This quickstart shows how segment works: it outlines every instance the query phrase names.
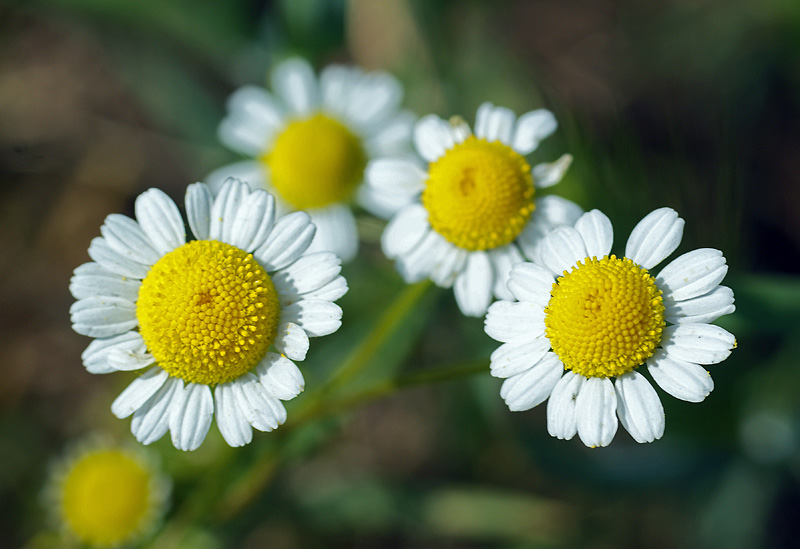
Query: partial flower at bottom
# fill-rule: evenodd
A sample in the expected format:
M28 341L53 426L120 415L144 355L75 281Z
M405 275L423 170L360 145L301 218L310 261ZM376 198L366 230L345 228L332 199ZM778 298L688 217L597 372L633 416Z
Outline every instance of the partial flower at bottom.
M67 452L66 456L53 465L48 483L44 490L45 503L56 525L67 539L75 540L90 547L113 547L137 543L153 531L163 516L169 498L170 482L159 470L152 456L141 448L129 448L98 439L80 443Z
M663 436L666 417L658 394L639 369L643 364L657 385L676 398L699 403L713 390L713 381L703 366L724 361L736 345L734 336L710 322L735 310L732 289L719 285L728 270L724 256L716 249L699 249L680 255L655 275L648 272L675 251L682 238L684 221L671 208L661 208L644 217L630 234L623 258L610 254L613 238L612 222L597 209L582 215L573 227L557 227L541 243L540 265L523 262L512 267L508 288L517 300L499 301L490 307L485 322L486 333L503 344L491 355L491 375L505 379L500 394L512 411L528 410L548 399L547 420L550 435L568 440L577 433L586 446L606 446L613 440L619 421L637 442L651 442Z
M295 362L305 359L310 338L334 333L341 325L342 310L333 302L347 292L338 257L330 252L306 253L316 229L305 212L298 212L276 219L273 197L263 190L251 191L247 184L231 178L214 199L205 183L190 185L186 193L186 214L196 240L186 242L184 224L176 204L160 190L150 189L137 198L135 205L136 220L118 214L110 214L88 250L93 261L76 268L69 288L78 300L70 309L74 331L95 338L82 355L85 367L91 374L147 369L115 399L110 409L119 419L132 416L131 429L138 441L148 445L170 431L173 444L181 450L195 450L205 438L214 416L223 438L233 447L250 443L253 428L269 432L285 422L286 411L281 401L292 399L304 389L304 379Z

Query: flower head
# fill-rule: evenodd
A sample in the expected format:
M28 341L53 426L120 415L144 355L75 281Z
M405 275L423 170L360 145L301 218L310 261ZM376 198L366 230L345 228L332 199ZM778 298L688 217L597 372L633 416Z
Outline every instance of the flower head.
M454 286L456 300L463 314L474 316L483 316L493 296L502 299L513 299L506 286L511 265L527 258L536 259L541 238L555 226L574 223L582 211L576 204L556 196L536 197L536 189L553 186L560 181L572 161L567 154L554 162L530 166L525 157L538 147L538 143L556 130L556 121L550 112L542 109L526 113L518 118L508 109L485 103L477 110L475 134L460 117L445 121L433 115L426 116L417 123L414 135L416 149L427 165L405 158L385 158L372 161L367 169L367 181L377 195L404 205L391 220L382 237L383 249L388 258L395 259L398 270L408 283L428 277L441 287Z
M324 68L318 80L307 61L295 57L277 65L272 73L272 93L256 86L245 86L235 91L228 100L228 113L219 126L219 139L231 149L249 156L250 160L222 167L208 176L207 180L214 190L230 175L247 182L254 188L265 188L275 195L278 211L306 210L319 230L311 246L311 251L331 250L347 262L355 256L358 244L355 221L350 208L354 202L382 217L390 216L397 207L362 184L365 166L371 157L407 153L414 117L401 109L402 87L392 76L383 72L365 72L358 68L333 65Z
M112 547L134 543L151 532L164 513L170 490L170 480L160 473L151 456L141 450L118 446L105 441L93 440L78 445L71 449L64 458L54 464L44 495L55 522L66 535L90 547Z
M112 403L112 412L121 419L133 415L131 430L138 440L148 445L170 431L175 447L185 450L197 449L205 437L215 412L221 434L232 447L251 442L252 428L270 432L284 422L287 413L280 401L292 399L304 389L303 377L294 362L305 359L310 337L326 335L339 329L342 310L332 302L348 291L337 256L331 252L307 253L316 229L305 212L295 212L276 220L273 196L262 190L251 191L246 183L230 179L214 199L205 183L190 185L186 194L187 219L196 240L186 242L184 225L176 204L157 188L139 195L135 204L136 220L117 214L110 214L88 250L93 261L76 268L70 288L77 301L70 310L74 330L95 339L83 353L83 363L90 373L147 369Z
M663 406L651 384L638 370L644 363L655 382L673 397L699 403L713 390L713 381L702 365L718 363L727 358L736 344L734 336L710 322L735 310L733 292L720 284L727 271L725 259L718 249L698 249L681 255L654 275L649 271L669 256L681 242L684 222L673 209L661 207L638 222L627 242L624 258L610 255L614 232L608 218L596 209L581 216L573 227L557 227L541 242L540 265L528 262L512 267L508 288L516 300L499 301L489 308L484 328L491 337L503 343L491 356L491 374L505 379L500 392L511 411L527 410L548 399L548 432L557 438L570 439L577 433L586 446L607 446L615 435L619 421L637 442L651 442L663 436L665 421Z

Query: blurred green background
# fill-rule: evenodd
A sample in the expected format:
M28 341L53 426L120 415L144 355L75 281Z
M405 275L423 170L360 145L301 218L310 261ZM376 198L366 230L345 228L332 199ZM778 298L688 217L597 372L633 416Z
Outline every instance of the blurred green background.
M544 405L525 413L510 414L498 394L500 381L488 375L488 355L497 345L482 332L482 320L461 317L449 292L428 291L358 377L338 391L343 397L397 376L408 387L384 398L336 409L316 421L290 424L305 394L287 404L290 423L272 434L257 433L251 446L231 451L213 428L201 450L184 455L163 439L153 446L175 483L167 527L147 544L157 547L631 547L796 547L800 531L800 52L800 3L795 0L560 1L348 0L221 1L201 0L0 0L0 454L0 546L55 547L39 499L48 464L71 441L98 430L129 441L129 421L115 420L108 407L131 377L88 375L79 357L89 340L70 331L68 280L108 213L132 213L135 195L155 185L180 201L186 185L236 157L218 144L215 133L229 92L244 83L265 83L271 65L292 54L304 55L319 67L335 61L392 71L406 85L407 106L419 114L463 115L469 122L484 99L522 112L544 106L554 111L562 126L537 154L549 161L565 150L575 157L572 170L555 191L612 217L619 247L637 220L656 207L672 206L688 221L680 253L698 247L722 248L731 267L726 283L735 290L738 312L717 322L738 336L738 348L726 362L710 368L717 387L705 402L691 405L662 394L668 423L663 440L639 446L621 429L610 448L594 450L547 436ZM349 354L404 286L378 247L381 224L363 214L360 226L365 243L360 258L343 269L352 290L342 301L343 330L314 344L303 369L310 392ZM440 366L486 361L484 372L441 384L416 383Z

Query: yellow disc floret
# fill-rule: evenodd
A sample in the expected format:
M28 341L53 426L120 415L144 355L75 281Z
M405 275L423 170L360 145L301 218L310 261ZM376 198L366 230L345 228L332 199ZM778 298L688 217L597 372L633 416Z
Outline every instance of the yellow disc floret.
M627 258L619 259L612 255L601 259L587 258L553 283L550 301L545 310L546 334L555 352L567 368L585 377L616 377L634 369L652 355L661 338L664 322L664 307L660 290L656 287L655 280L646 270Z
M268 168L270 183L284 200L297 209L320 208L335 203L349 200L358 184L362 181L367 159L361 140L340 122L322 114L315 114L310 117L293 121L279 134L269 150L260 158Z
M74 464L64 478L61 496L61 512L69 528L81 541L91 546L113 546L127 541L141 529L152 504L151 473L140 465L135 459L118 450L111 449L89 453Z
M454 245L470 251L491 249L510 243L521 232L534 210L534 189L530 167L524 158L509 147L498 141L492 142L470 136L465 141L456 145L430 166L426 187L422 194L422 202L428 212L431 227Z
M254 367L265 354L275 338L280 307L276 291L269 276L251 254L226 243L202 240L190 242L164 255L151 269L142 283L137 303L137 315L143 339L160 366L171 375L190 382L212 385L236 379Z

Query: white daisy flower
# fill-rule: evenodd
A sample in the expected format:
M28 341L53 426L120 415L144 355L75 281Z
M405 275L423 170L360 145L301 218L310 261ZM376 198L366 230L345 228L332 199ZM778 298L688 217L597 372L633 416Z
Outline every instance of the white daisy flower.
M624 257L609 256L614 235L610 220L597 209L582 215L573 227L558 227L541 242L541 265L525 262L512 267L508 288L517 301L500 301L490 306L485 323L486 334L503 343L491 356L491 373L505 379L500 394L512 411L528 410L549 398L547 410L548 432L555 437L569 440L577 433L586 446L607 446L615 435L619 421L637 442L651 442L664 435L665 413L657 393L638 369L643 363L656 383L672 397L699 403L713 390L713 381L702 365L719 363L727 358L736 344L733 334L709 322L735 310L733 290L720 284L727 271L725 257L716 249L698 249L679 256L654 276L648 272L678 248L685 223L670 207L652 211L636 225L627 242Z
M294 58L277 65L271 75L273 94L258 86L245 86L235 91L228 100L228 113L221 123L218 132L222 144L252 159L222 167L208 176L207 181L214 190L230 176L246 181L254 188L265 188L275 195L279 213L297 210L306 210L319 230L311 246L310 251L331 250L347 262L355 256L358 248L358 235L351 205L352 201L381 217L389 217L399 205L383 199L362 183L366 163L372 157L402 154L408 152L414 116L400 109L403 91L397 80L385 72L365 72L358 68L335 65L327 66L317 79L310 64L302 59Z
M152 456L141 449L118 446L99 438L82 442L69 449L64 457L52 465L48 481L43 493L45 504L54 524L68 540L75 540L88 547L116 547L140 542L156 529L166 509L171 487L170 479L162 474Z
M131 429L138 441L149 445L169 431L176 449L194 450L203 442L214 415L223 438L233 447L250 443L253 430L272 431L286 420L286 411L280 401L292 399L304 389L304 378L294 362L305 359L310 337L328 335L340 328L342 309L333 302L347 292L338 257L331 252L307 253L316 229L305 212L295 212L276 220L273 196L262 190L251 191L245 183L233 179L225 183L214 200L206 184L189 185L185 199L188 224L197 239L186 243L185 226L175 203L161 191L150 188L135 201L136 221L118 214L109 215L88 250L93 261L76 268L69 289L78 300L70 309L74 331L95 338L82 355L85 368L92 373L147 369L112 403L111 410L119 419L133 415Z
M462 119L454 118L447 122L434 115L425 116L415 125L414 138L416 149L427 165L409 159L389 158L374 160L367 168L368 185L386 200L406 204L391 220L382 236L383 253L395 261L399 272L409 284L428 277L441 288L453 286L457 303L466 316L483 316L494 294L498 299L514 299L506 287L511 264L538 257L538 246L544 235L555 226L574 223L583 211L575 204L558 196L535 197L535 189L553 186L561 180L572 159L568 154L551 163L537 164L532 170L525 157L536 149L540 141L553 133L557 126L554 116L544 109L529 112L517 118L511 110L485 103L477 109L475 135Z

